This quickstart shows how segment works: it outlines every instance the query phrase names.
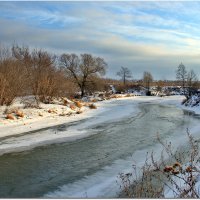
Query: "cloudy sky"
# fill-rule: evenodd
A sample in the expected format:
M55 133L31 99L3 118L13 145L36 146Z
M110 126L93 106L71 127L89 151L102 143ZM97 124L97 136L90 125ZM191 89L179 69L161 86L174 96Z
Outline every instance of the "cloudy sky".
M121 66L127 67L132 71L133 77L137 79L141 78L144 71L150 71L155 79L175 79L175 71L180 62L183 62L187 69L193 69L200 76L200 2L189 2L181 1L177 2L167 1L163 2L159 1L125 1L121 2L115 1L107 2L103 1L77 2L50 2L46 1L40 2L30 2L0 2L0 43L8 45L15 43L26 45L36 48L41 48L57 54L64 53L90 53L96 56L100 56L104 58L109 66L106 77L116 77L116 73Z

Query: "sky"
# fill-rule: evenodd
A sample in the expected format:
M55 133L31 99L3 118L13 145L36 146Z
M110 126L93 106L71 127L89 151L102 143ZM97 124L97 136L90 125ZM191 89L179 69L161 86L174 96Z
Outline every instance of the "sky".
M14 43L40 49L41 48L55 54L70 53L74 53L78 54L87 53L104 58L108 65L106 77L117 78L116 74L119 70L121 66L129 68L132 73L134 79L141 79L144 71L150 71L155 79L176 79L175 71L180 63L182 62L188 70L193 69L200 78L200 2L196 1L94 1L40 1L24 2L0 1L0 44L11 46Z

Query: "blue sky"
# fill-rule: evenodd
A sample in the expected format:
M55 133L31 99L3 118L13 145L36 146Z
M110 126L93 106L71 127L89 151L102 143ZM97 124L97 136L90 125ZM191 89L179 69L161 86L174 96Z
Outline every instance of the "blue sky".
M94 55L103 57L109 65L106 77L116 77L116 73L122 65L127 67L132 71L133 77L137 79L141 78L144 71L150 71L156 79L175 79L175 70L182 61L188 69L193 69L200 76L200 2L178 1L174 2L170 1L125 1L121 2L115 1L107 2L103 1L77 2L61 2L57 1L29 2L12 2L0 2L0 44L9 45L16 43L23 45L27 45L34 48L41 48L57 54L66 53L90 53Z

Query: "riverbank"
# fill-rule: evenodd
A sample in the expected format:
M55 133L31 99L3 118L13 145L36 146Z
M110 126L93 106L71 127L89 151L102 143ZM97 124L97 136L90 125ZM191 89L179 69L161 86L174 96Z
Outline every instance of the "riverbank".
M20 134L50 127L58 125L65 123L69 123L82 120L91 117L95 115L97 115L106 109L107 105L111 103L117 99L113 99L109 100L92 103L92 102L89 104L93 104L98 108L96 109L91 109L90 110L88 106L83 106L80 108L74 107L76 108L72 109L69 107L63 105L53 104L42 104L40 109L35 108L23 109L21 112L25 113L25 116L23 118L19 117L14 120L6 119L6 117L5 113L4 115L2 110L6 109L5 108L1 108L0 124L0 138L8 136ZM16 104L12 109L14 110L16 107L20 109L23 105ZM123 97L119 99L117 100L120 100L131 98L129 97ZM70 105L74 105L71 102L70 103ZM89 103L84 103L87 104Z
M0 138L24 133L34 131L41 129L58 125L65 123L69 123L79 121L88 118L97 116L111 106L116 101L122 101L127 99L131 99L132 101L131 103L135 105L135 107L138 103L147 101L153 102L157 102L165 104L174 105L179 106L177 107L182 108L181 103L184 97L180 96L171 96L162 98L153 96L153 97L142 96L138 96L126 97L122 96L121 98L113 99L104 101L96 102L97 109L92 110L87 107L83 107L79 110L81 110L80 114L77 114L77 110L73 110L65 106L53 104L46 105L42 105L43 109L28 109L28 115L23 118L19 118L18 120L13 120L5 119L2 115L0 121ZM66 114L62 116L62 114L64 109L66 113L71 113L68 115ZM125 115L129 110L121 110ZM117 115L114 115L110 118L117 118ZM50 112L51 109L54 112Z
M184 97L180 96L158 97L153 96L149 97L145 96L136 96L132 97L125 97L117 98L106 101L95 102L97 109L92 110L86 108L82 114L73 114L69 116L62 116L55 114L41 118L36 117L36 119L27 119L25 124L25 126L23 122L19 121L14 124L7 124L1 125L0 130L0 155L7 153L27 150L35 148L35 147L50 144L66 142L70 142L90 136L97 133L91 128L99 125L97 124L109 123L110 121L111 124L116 121L121 121L127 116L136 116L140 112L139 107L139 103L155 103L155 104L179 106L181 103Z
M85 119L77 120L48 128L0 139L0 151L3 156L0 156L0 173L1 183L0 187L3 188L0 192L0 197L47 197L55 198L86 197L101 198L116 197L119 190L119 186L116 182L117 180L119 184L118 176L120 172L127 173L132 172L132 165L136 162L138 167L144 166L146 152L154 151L156 153L155 158L159 158L162 148L156 140L156 133L160 133L163 140L168 140L177 146L184 145L187 140L186 134L184 134L187 127L196 127L199 123L199 119L188 115L175 107L175 105L181 103L183 97L179 96L163 97L140 97L131 97L123 99L116 99L95 103L99 107L95 110L89 110ZM19 151L28 150L29 149L33 150L16 153ZM63 143L58 145L54 143ZM74 141L81 138L81 140Z

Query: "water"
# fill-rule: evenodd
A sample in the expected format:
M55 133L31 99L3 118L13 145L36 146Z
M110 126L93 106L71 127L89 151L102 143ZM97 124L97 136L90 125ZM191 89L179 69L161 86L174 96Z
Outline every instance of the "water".
M130 167L133 160L132 155L136 152L143 152L154 147L157 143L156 137L156 133L159 133L162 139L169 138L177 134L184 134L187 128L194 125L199 119L186 115L183 111L172 106L163 106L156 104L140 104L140 112L136 117L129 116L120 121L106 123L102 123L88 127L87 131L95 132L96 134L74 142L67 142L59 144L48 145L19 153L11 153L0 156L0 198L11 198L15 197L25 198L46 196L47 197L84 197L88 197L92 196L96 197L114 197L118 189L113 186L113 182L115 182L117 174L122 170ZM66 127L62 126L57 129L63 132ZM141 155L139 159L144 159Z

